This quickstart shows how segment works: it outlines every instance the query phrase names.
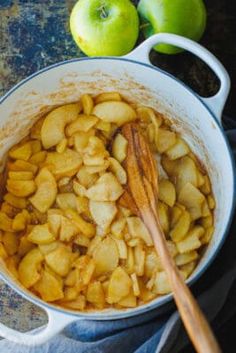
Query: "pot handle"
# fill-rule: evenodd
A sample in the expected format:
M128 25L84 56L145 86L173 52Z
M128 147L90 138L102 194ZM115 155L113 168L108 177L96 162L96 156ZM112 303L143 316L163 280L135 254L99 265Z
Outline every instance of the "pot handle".
M57 334L61 332L66 326L75 321L82 320L74 315L66 314L66 315L61 312L57 311L57 309L46 308L42 305L39 306L46 311L48 317L48 321L47 325L41 327L28 333L24 333L10 328L1 323L0 324L0 336L5 338L16 343L29 346L33 346L40 345L46 342Z
M210 52L202 46L196 42L191 40L184 37L173 34L165 33L160 33L152 36L146 40L130 53L125 56L125 58L138 61L152 65L149 59L149 55L151 50L156 44L160 44L162 43L174 45L178 47L182 48L194 54L205 62L216 74L220 81L220 88L216 95L208 98L199 97L207 106L221 124L222 124L221 116L226 101L229 93L230 85L230 79L228 74L225 68L215 56Z

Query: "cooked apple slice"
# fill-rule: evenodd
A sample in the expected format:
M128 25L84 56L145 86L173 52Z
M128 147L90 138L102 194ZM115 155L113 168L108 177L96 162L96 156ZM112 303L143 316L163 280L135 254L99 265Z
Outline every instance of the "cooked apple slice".
M19 237L17 233L9 232L4 232L2 238L2 243L7 252L7 254L11 256L12 255L16 254L18 250L19 242Z
M166 179L161 179L159 183L159 194L158 196L161 201L165 202L168 206L173 207L175 203L176 197L176 193L174 185L168 180Z
M96 235L90 242L88 247L87 254L88 255L92 256L93 253L98 245L102 240L102 238L100 236Z
M118 302L119 305L124 307L133 308L137 306L137 299L133 293L133 290L131 290L129 294Z
M134 260L135 264L134 266L136 275L141 276L145 275L144 274L145 257L146 255L143 245L142 246L139 242L134 248Z
M179 202L185 206L188 210L191 216L192 220L196 220L202 216L202 206L205 200L206 200L204 195L193 185L190 183L186 183L180 191L178 199Z
M54 214L48 213L48 219L49 227L52 232L55 236L59 236L58 235L61 225L61 221L62 215L58 214Z
M20 198L13 195L9 193L8 193L4 195L4 201L5 201L12 206L16 208L25 209L27 204L25 198Z
M19 265L18 271L19 275L19 279L22 284L27 288L28 288L34 285L40 278L39 268L43 260L43 256L38 248L34 248L36 249L33 249L29 252L26 255L22 260Z
M55 239L55 238L54 234L50 231L49 226L48 224L44 224L42 225L35 225L31 232L30 232L28 236L28 240L36 244L41 244L41 245L50 243L54 241Z
M186 235L190 227L191 221L190 213L184 210L179 219L170 233L171 239L175 242L181 241Z
M12 224L13 220L7 216L8 215L1 211L0 212L0 230L7 231L11 232L12 230Z
M84 220L75 210L71 209L67 209L66 211L65 209L65 216L72 221L72 223L78 228L78 232L79 231L89 238L93 237L94 236L96 232L95 225Z
M35 244L31 243L33 242L28 241L27 236L28 235L23 235L20 239L20 241L18 249L18 254L21 258L22 257L24 256L34 248L35 248Z
M101 165L92 165L88 166L86 165L85 167L88 173L90 174L94 174L98 173L103 172L109 167L109 161L107 160L103 160L103 164Z
M30 216L27 210L22 210L21 212L16 215L13 221L12 225L12 229L15 231L22 231L26 228L27 224L30 219Z
M0 210L5 213L5 214L11 218L15 217L15 216L17 212L17 210L15 210L13 206L9 205L7 202L3 202L0 207Z
M13 163L8 162L7 167L9 171L31 171L34 175L37 172L38 168L37 166L33 164L23 160L17 160Z
M135 296L139 296L140 294L140 290L139 283L136 273L132 273L134 274L130 274L132 275L130 276L132 281L133 292Z
M176 134L173 132L169 130L164 130L166 129L159 128L158 131L156 141L156 146L159 153L162 153L166 151L174 145L176 141Z
M157 206L158 216L159 214L160 223L165 234L167 235L169 231L169 210L168 206L164 203L160 201L159 201Z
M116 178L112 173L105 173L97 180L96 184L91 187L87 190L87 197L92 200L97 201L116 201L122 194L124 190Z
M46 270L44 270L40 279L34 286L34 288L40 295L43 300L48 302L52 302L63 298L64 297L63 290L63 284L62 280L54 275L50 272Z
M45 119L44 115L43 117L39 118L36 122L32 127L30 131L30 137L33 139L41 140L41 130L43 123Z
M56 203L59 208L63 210L66 209L71 208L76 210L77 208L77 202L76 195L73 193L59 193L56 198Z
M187 183L191 183L193 186L197 187L198 181L198 171L195 163L189 156L185 156L181 158L182 159L175 161L177 162L177 166L175 170L174 176L176 176L177 180L176 179L176 184L177 194Z
M63 153L67 147L68 142L66 138L62 139L56 146L56 152L61 153Z
M86 153L83 157L83 162L85 166L99 166L104 168L105 166L106 160L105 162L104 156L97 155L91 156L87 154Z
M134 253L133 248L128 246L127 258L126 261L125 266L126 272L130 274L134 272L135 270Z
M93 218L96 224L103 228L106 231L108 227L109 227L115 216L117 212L117 208L115 202L103 202L91 200L89 202L89 208Z
M127 274L123 268L119 267L117 267L112 274L110 280L108 288L108 298L107 300L110 304L119 302L120 300L128 295L132 286L132 282L128 274Z
M187 253L191 251L195 250L201 247L201 241L199 240L198 233L193 231L194 232L190 231L188 235L182 240L176 244L178 251L180 254Z
M86 303L86 299L84 295L77 295L77 297L76 299L71 301L65 302L62 304L67 308L68 308L72 310L83 311L85 309Z
M115 240L119 253L120 260L121 259L127 259L128 255L128 249L126 243L123 239L119 239L115 237L113 239Z
M198 171L195 163L192 158L191 159L188 155L176 160L170 160L166 155L162 156L161 161L162 166L166 172L171 178L176 185L176 188L177 194L183 186L188 182L196 186L198 185Z
M153 242L149 232L145 225L140 218L136 217L129 217L125 220L127 220L128 227L130 235L135 238L137 237L140 238L149 246L153 245Z
M214 227L212 226L210 227L206 229L205 228L205 232L204 236L201 237L201 243L202 245L207 244L209 243L213 235L214 231Z
M81 246L88 248L90 243L90 239L83 234L79 234L74 240L73 243L78 245Z
M190 152L189 148L187 144L184 140L179 137L177 137L176 142L171 148L166 151L166 153L169 159L171 160L175 160L179 158L184 156Z
M101 282L97 281L95 281L90 283L89 282L86 295L87 301L93 304L98 308L101 309L104 307L105 303L105 297L103 289Z
M106 101L120 101L122 100L121 95L117 92L106 92L98 94L95 98L95 102L96 104Z
M96 116L102 120L108 122L115 123L119 126L132 121L136 119L137 117L135 110L128 104L124 102L118 101L106 101L101 103L100 103L95 106L92 112L92 114Z
M71 136L77 132L87 132L97 123L99 119L98 118L94 116L90 116L84 115L81 114L77 119L67 126L66 131L67 136Z
M206 175L203 176L204 182L203 186L202 184L200 188L201 192L205 194L206 195L211 193L211 185L209 177Z
M69 287L68 289L68 287L64 289L64 296L63 301L71 302L71 301L75 300L78 296L78 292L77 288L73 287Z
M89 202L88 198L85 198L87 197L77 195L76 198L76 209L79 214L88 214L89 212Z
M95 262L95 271L96 275L101 275L105 273L113 271L117 266L118 265L119 257L119 252L115 241L111 238L107 237L98 244L95 248L93 254L93 258Z
M65 246L61 245L51 252L45 255L45 260L47 264L54 272L63 277L67 275L70 270L74 257L70 250Z
M108 160L110 164L109 169L116 177L120 184L125 185L127 182L127 175L125 170L118 161L114 158L110 157Z
M63 216L61 216L61 220L60 235L60 239L61 241L65 241L67 242L71 240L71 238L72 238L79 233L79 231L78 227L74 224L67 218Z
M186 252L188 253L178 254L175 258L175 262L177 266L182 266L187 264L197 259L198 258L198 254L197 251L193 250L194 251Z
M57 108L50 112L46 117L43 123L41 131L41 137L43 146L46 150L58 144L61 140L65 138L65 132L64 132L66 124L70 123L77 118L78 115L82 108L81 108L80 104L69 104Z
M87 171L88 166L82 166L79 170L77 174L76 175L80 184L87 188L93 185L97 180L99 176L97 173L94 173L92 174Z
M96 125L96 127L97 129L102 131L108 134L111 132L112 128L112 127L111 123L100 120L99 121Z
M26 143L20 146L14 147L9 151L9 156L13 159L18 160L16 159L23 160L27 161L30 157L32 153L32 150L30 142L26 142Z
M197 183L197 187L200 188L205 184L205 180L204 175L199 171L201 170L197 169L197 179L198 179Z
M35 182L37 186L37 190L35 194L29 199L30 201L36 209L42 213L44 213L51 207L55 200L57 193L57 185L53 175L52 174L47 168L43 168L39 173L35 179Z
M207 197L207 201L210 209L213 210L215 208L216 204L215 200L213 196L214 195L208 195Z
M16 180L8 179L7 182L7 188L8 192L12 194L17 197L26 197L30 195L35 192L36 186L34 181L32 180Z
M161 159L161 164L164 170L168 175L168 176L172 176L177 173L176 172L178 165L179 161L174 160L170 160L165 154L162 154Z
M60 242L56 241L53 242L48 244L46 244L38 245L39 248L42 254L45 255L53 251L60 246Z
M73 190L75 193L77 195L81 197L86 197L87 192L86 188L77 181L74 178L73 183Z
M32 155L33 154L40 152L42 148L41 142L38 140L32 140L28 143L30 143L32 151Z
M18 275L17 266L18 268L18 260L17 256L8 257L4 257L4 250L3 250L3 254L1 254L1 249L3 249L3 247L1 243L0 248L0 257L2 257L5 261L7 267L11 274L12 274L17 280L19 276Z
M126 220L125 217L120 217L118 218L112 223L111 228L111 232L116 238L121 239L123 235L122 234L122 233L124 229L126 224Z
M147 277L151 278L153 274L156 270L162 270L162 266L160 266L160 259L154 249L150 249L146 254L144 268L144 273Z
M127 154L128 141L124 138L122 134L117 134L113 142L112 147L112 154L116 160L117 159L121 164L125 159Z
M87 145L89 141L89 138L95 134L95 130L94 129L90 129L90 130L86 132L80 131L78 131L73 135L74 139L74 145L75 149L78 153L82 153L84 149Z
M178 204L175 204L170 210L170 225L171 229L174 228L174 227L180 218L180 217L182 214L184 210L181 208L180 208Z
M88 284L91 280L92 276L94 275L95 267L95 263L93 259L89 256L88 255L84 255L77 258L73 263L73 267L77 268L79 270L79 274L80 280L83 285L88 285Z
M162 295L167 294L172 291L171 290L171 289L168 278L167 277L166 272L162 271L163 272L157 272L154 283L153 289L152 291L156 294Z
M142 122L147 123L152 123L152 125L151 126L153 131L158 131L158 129L161 125L163 121L163 119L161 114L154 111L151 107L143 106L139 106L136 110L139 118ZM155 129L152 128L155 127Z
M91 136L90 138L89 136L89 141L87 146L85 150L85 153L91 156L96 156L94 155L104 156L104 157L109 155L107 151L106 150L104 143L101 139L96 136Z
M90 115L93 109L94 104L93 101L92 97L88 94L83 94L81 97L81 101L84 114L86 115Z
M207 200L204 200L203 204L202 205L202 216L205 217L210 216L211 214L211 213Z
M204 217L200 220L200 224L206 229L212 226L213 226L213 218L212 214L208 215L210 216Z
M45 163L47 165L49 165L52 172L56 178L69 177L75 175L82 163L82 159L78 153L68 148L63 153L51 152L47 154L47 157Z
M150 302L150 300L154 299L155 295L152 291L148 290L144 283L141 281L139 281L140 292L140 296L139 296L142 301L146 302Z
M33 178L33 173L28 171L12 171L11 173L11 170L8 174L9 179L16 180L32 180Z
M30 159L29 160L30 163L34 164L39 165L39 164L44 162L46 158L47 152L45 151L41 151L39 152L38 152L32 155Z

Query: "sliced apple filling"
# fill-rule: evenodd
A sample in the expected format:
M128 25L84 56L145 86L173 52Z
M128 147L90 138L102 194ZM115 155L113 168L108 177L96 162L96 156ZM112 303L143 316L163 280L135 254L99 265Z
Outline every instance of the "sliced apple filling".
M157 210L166 238L169 251L184 278L188 278L194 270L201 256L203 248L209 243L214 232L214 209L216 205L209 177L184 139L172 129L169 121L161 114L150 107L127 103L119 92L102 92L95 96L82 94L80 101L55 108L33 126L28 136L9 150L6 166L7 179L5 192L0 208L0 256L15 277L21 284L44 300L74 310L100 310L112 307L117 309L132 308L171 292L165 271L159 257L154 248L152 239L147 228L139 217L126 189L127 176L123 163L127 155L127 141L120 132L120 127L124 124L133 121L137 121L153 152L158 155L162 172L158 182L159 194Z

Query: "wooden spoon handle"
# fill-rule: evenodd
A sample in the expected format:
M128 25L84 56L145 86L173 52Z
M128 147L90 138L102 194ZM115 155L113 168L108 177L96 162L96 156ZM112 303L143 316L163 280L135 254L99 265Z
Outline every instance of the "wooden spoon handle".
M154 159L147 143L145 139L140 132L137 124L125 124L122 129L123 136L128 140L128 147L127 156L124 164L128 177L128 183L126 191L122 201L136 214L140 216L151 234L154 244L168 277L170 285L172 289L175 301L188 334L198 353L217 353L221 352L213 333L197 302L191 293L180 274L176 265L168 251L165 236L162 230L156 208L158 200L158 174Z
M207 321L198 304L189 289L185 283L169 253L166 243L165 237L160 228L158 219L150 217L150 213L149 212L148 228L153 237L153 240L166 272L172 289L174 298L187 332L195 348L198 353L219 353L221 350Z

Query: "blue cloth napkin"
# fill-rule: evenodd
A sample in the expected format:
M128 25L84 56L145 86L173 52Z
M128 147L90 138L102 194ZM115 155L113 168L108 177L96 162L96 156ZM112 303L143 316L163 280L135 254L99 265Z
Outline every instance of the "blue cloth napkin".
M154 310L141 316L128 319L105 322L101 321L97 322L93 321L79 321L70 325L60 334L45 344L37 347L28 347L15 344L4 339L0 343L0 353L100 353L179 353L189 342L178 314L173 303L170 303L163 308ZM236 241L235 233L236 227L236 219L234 219L227 239L215 262L192 288L197 299L204 312L211 323L215 331L221 328L232 316L236 314L236 291L236 255L235 257ZM230 143L236 158L236 122L226 117L224 123Z

